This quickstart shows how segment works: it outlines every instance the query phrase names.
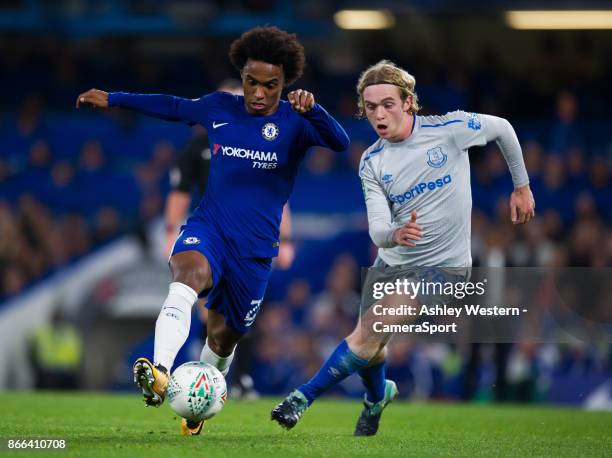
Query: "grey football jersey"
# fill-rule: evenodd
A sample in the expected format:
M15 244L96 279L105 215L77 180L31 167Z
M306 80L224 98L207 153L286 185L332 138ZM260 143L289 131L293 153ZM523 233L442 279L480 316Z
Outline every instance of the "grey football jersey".
M414 266L466 267L471 265L471 214L472 202L470 180L470 165L467 151L469 147L487 144L487 120L489 116L457 111L441 116L414 116L414 126L411 135L404 141L393 143L381 138L364 152L360 165L360 175L367 207L371 238L379 248L379 257L389 265L395 265L408 263ZM417 211L417 222L423 228L423 236L413 248L393 244L392 237L394 230L409 221L413 210Z

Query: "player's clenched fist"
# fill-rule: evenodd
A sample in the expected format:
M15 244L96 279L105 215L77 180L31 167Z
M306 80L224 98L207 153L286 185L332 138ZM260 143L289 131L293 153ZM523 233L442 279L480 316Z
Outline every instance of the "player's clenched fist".
M314 95L310 92L301 89L297 89L288 93L288 100L291 104L293 109L297 112L301 114L311 110L314 106L315 102Z
M410 221L395 231L393 236L393 240L397 245L414 247L416 245L414 241L420 240L422 237L422 229L420 225L416 223L417 213L413 210L411 214L411 218Z
M76 108L78 109L81 103L86 103L90 104L95 107L102 108L108 107L108 93L104 91L96 89L91 89L81 94L77 97L76 104Z

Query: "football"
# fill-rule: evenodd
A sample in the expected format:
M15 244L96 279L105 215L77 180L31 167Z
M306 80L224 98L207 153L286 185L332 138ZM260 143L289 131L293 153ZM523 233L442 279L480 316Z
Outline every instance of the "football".
M186 363L178 367L171 375L166 395L172 410L181 417L193 421L200 421L210 418L218 413L223 408L227 395L226 381L220 371L212 365L198 361Z

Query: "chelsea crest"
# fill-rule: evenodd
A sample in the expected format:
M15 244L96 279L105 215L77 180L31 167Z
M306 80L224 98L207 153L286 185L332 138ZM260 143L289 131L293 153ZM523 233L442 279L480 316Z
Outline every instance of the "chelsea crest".
M262 134L263 138L269 141L273 141L274 140L278 137L279 133L279 129L277 125L273 123L267 123L263 126L262 130Z

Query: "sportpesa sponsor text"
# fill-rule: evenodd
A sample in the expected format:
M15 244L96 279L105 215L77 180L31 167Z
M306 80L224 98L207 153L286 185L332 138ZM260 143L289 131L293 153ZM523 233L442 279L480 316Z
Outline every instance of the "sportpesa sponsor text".
M273 169L277 168L277 161L278 161L276 152L269 152L230 146L224 146L216 143L213 148L212 154L215 155L221 150L223 156L237 157L243 159L253 160L253 168L269 169Z
M393 202L398 204L402 204L428 191L433 191L446 185L451 183L452 179L451 175L447 174L441 178L436 179L435 181L423 182L417 184L402 194L396 195L389 193L389 199Z

